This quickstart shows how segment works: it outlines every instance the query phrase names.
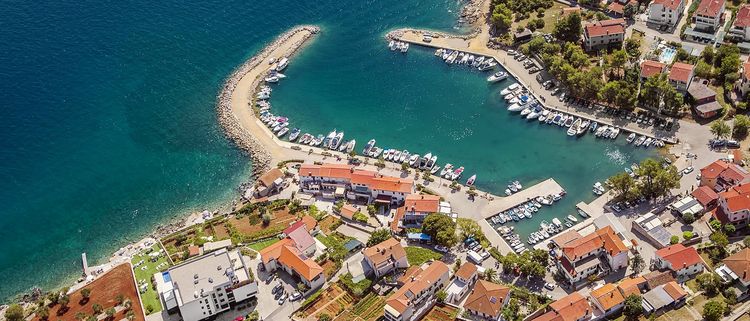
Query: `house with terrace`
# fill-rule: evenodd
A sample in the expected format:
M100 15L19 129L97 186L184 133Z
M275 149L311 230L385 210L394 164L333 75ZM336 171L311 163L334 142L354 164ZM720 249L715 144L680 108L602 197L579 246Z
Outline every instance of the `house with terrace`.
M653 0L648 7L648 11L647 24L653 27L671 30L676 27L685 9L685 0Z
M326 163L321 165L304 163L300 167L299 172L300 190L327 198L343 198L370 203L374 202L386 205L398 205L403 203L407 195L413 193L414 189L413 181L409 179L383 175L374 171L358 170L351 165L335 164Z
M446 264L440 261L434 261L425 268L412 267L403 280L403 285L398 289L387 299L384 308L384 319L390 321L408 321L419 320L435 303L435 293L444 287L448 281L450 276L450 269Z
M625 21L622 19L610 19L585 25L583 34L584 40L584 45L587 51L594 50L602 48L606 48L612 45L615 45L619 48L624 40L625 32Z
M691 278L697 274L703 272L705 264L695 248L691 247L687 247L678 243L656 251L652 263L656 269L663 269L672 271L676 279L681 281L685 281Z
M447 295L446 302L456 305L462 301L473 287L479 277L478 269L477 266L469 262L466 262L456 271L450 284L447 286L446 291Z
M692 65L680 62L675 62L671 67L668 79L669 83L673 85L679 92L684 93L686 92L692 81L694 75L693 72L694 66Z
M660 75L666 72L666 64L657 61L649 60L644 60L641 64L641 80L644 81L651 77Z
M725 191L719 193L718 204L717 208L713 212L714 218L720 221L724 224L733 224L736 226L744 226L750 223L750 184L745 183L729 188Z
M628 249L610 226L608 226L597 230L585 236L579 237L572 236L570 240L561 241L556 240L563 244L557 244L560 248L555 253L558 270L561 271L567 282L569 284L575 288L578 282L585 280L588 277L593 275L608 274L609 272L619 270L628 266Z
M389 239L371 247L365 248L363 251L365 261L373 271L376 278L379 278L397 269L409 268L409 264L407 258L406 253L399 241L393 238L389 238Z
M684 304L687 298L687 292L679 286L675 281L671 281L665 284L660 285L643 294L642 305L644 314L649 315L654 314L659 315L668 310L679 307Z
M474 287L469 296L464 303L463 307L469 314L485 320L502 321L502 309L507 304L510 299L510 288L506 286L494 283L484 280L479 280Z
M261 250L260 254L264 269L269 272L275 271L281 269L306 286L310 292L319 288L324 285L326 278L322 267L318 265L315 261L309 258L300 250L292 239L286 238L267 247Z
M725 8L725 0L701 0L697 8L693 14L692 18L695 24L694 30L704 32L711 34L715 33L720 28L723 21L723 15Z
M716 268L715 271L726 283L731 284L734 288L738 298L743 298L747 296L750 289L750 248L745 248L738 252L729 256L722 261L722 265Z
M709 187L715 191L720 192L728 189L736 185L750 183L750 173L741 166L722 160L717 160L710 164L700 170L700 185Z

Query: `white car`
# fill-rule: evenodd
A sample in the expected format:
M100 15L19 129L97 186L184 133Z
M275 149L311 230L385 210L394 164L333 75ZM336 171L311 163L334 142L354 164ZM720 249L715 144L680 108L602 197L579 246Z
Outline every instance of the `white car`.
M295 301L301 298L302 296L303 295L299 292L294 292L289 299L291 301Z
M694 168L692 167L688 167L683 170L683 174L687 175L688 174L692 172L693 172Z
M565 99L566 93L561 93L558 99L561 102Z
M440 245L436 245L434 248L436 251L444 253L446 253L450 250L448 248Z
M555 286L555 284L547 282L547 283L544 284L544 288L545 288L551 291L552 290L554 290Z

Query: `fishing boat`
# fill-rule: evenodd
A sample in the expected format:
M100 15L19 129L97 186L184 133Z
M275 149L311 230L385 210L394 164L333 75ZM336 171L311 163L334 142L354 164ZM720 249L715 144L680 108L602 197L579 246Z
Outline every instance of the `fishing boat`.
M523 187L522 186L518 180L516 180L512 182L513 186L518 190L520 191Z
M289 141L291 142L295 141L299 136L300 132L300 129L299 128L295 128L290 131Z
M376 141L375 139L370 139L363 150L363 154L365 155L369 155L370 151L375 145Z
M567 219L573 222L577 222L578 220L575 216L571 215L567 215Z
M282 137L288 133L289 129L287 127L283 127L285 128L280 129L277 134L277 137L281 138Z
M490 70L497 66L497 64L492 57L489 60L485 60L485 63L484 63L478 67L478 70L483 71Z
M337 133L336 134L333 139L330 140L330 143L329 148L333 150L337 150L342 142L344 134L344 132L342 131Z
M605 125L600 127L595 131L595 137L600 137L605 133L603 132L608 131L608 126Z
M459 52L457 51L453 51L449 56L446 61L446 62L450 64L454 63L455 60L458 56Z
M447 163L444 167L442 171L440 173L440 177L448 178L449 179L453 169L453 165L449 163Z
M464 55L459 62L459 64L463 64L467 63L469 58L469 54L464 54Z
M475 184L474 183L476 179L476 174L472 175L467 181L466 184L467 186L471 186Z
M635 133L631 133L626 139L627 143L629 144L633 142L636 138L636 134Z
M520 85L518 83L514 83L509 86L501 91L500 94L503 96L513 93L519 90L520 89Z
M447 49L443 51L441 57L444 61L448 59L448 58L452 53L452 51Z
M464 170L464 167L462 166L455 170L454 170L451 176L451 180L457 180L462 174Z
M278 62L275 69L277 71L281 71L285 69L287 67L288 63L288 58L286 57L282 57Z
M553 124L555 120L556 117L561 117L559 113L555 112L556 113L551 114L548 116L546 121L544 122L547 124Z
M481 56L477 57L472 65L472 67L477 67L483 63L485 58L484 56Z
M420 156L421 155L415 154L414 154L410 156L409 161L409 165L413 167L416 167L418 160L419 162Z
M540 123L541 122L545 122L547 119L551 114L549 110L543 109L542 113L541 114L538 119Z
M275 133L276 133L280 131L288 126L288 122L284 122L277 125L271 130Z
M508 78L508 73L503 71L499 71L494 74L488 77L487 80L487 81L492 83L497 82L504 80Z
M388 160L395 162L397 162L400 157L402 152L400 151L395 151L395 152L391 158Z

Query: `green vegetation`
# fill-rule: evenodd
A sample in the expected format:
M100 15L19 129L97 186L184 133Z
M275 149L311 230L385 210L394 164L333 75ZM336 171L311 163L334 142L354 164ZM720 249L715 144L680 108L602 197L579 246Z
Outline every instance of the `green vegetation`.
M520 21L529 18L532 12L537 12L537 16L539 16L540 8L543 15L544 9L551 8L554 2L551 0L517 0L513 1L507 0L492 0L491 5L492 10L491 21L492 25L501 33L508 30L511 26L515 14L515 20ZM539 26L539 22L534 22L534 26L535 28ZM542 24L547 24L542 20L541 20Z
M641 255L639 254L641 253L635 253L635 254L630 260L630 264L633 271L637 274L641 272L644 269L645 265L645 261Z
M430 260L439 260L443 255L439 253L432 250L420 247L415 247L409 246L404 248L406 253L409 264L417 266L421 265Z
M694 237L694 233L691 231L684 231L682 235L684 240L688 240L693 238Z
M641 162L636 172L638 177L634 179L625 173L621 173L614 176L609 179L616 194L616 199L628 201L634 200L641 197L650 198L657 198L668 194L671 189L679 187L680 176L675 166L671 165L665 166L658 160L649 158Z
M320 233L315 237L328 248L326 250L331 260L338 265L342 263L347 254L347 251L344 245L353 238L351 237L345 236L337 232L335 232L327 236Z
M351 294L357 297L361 297L368 292L372 285L372 281L366 278L358 282L353 282L351 273L347 273L340 277L342 283L347 289Z
M487 239L478 223L474 219L461 218L457 218L456 223L460 232L460 239L464 240L470 237L472 237L480 243L488 243Z
M169 264L166 253L160 254L154 262L151 261L152 257L148 255L160 250L159 244L157 244L141 252L133 257L131 261L134 267L134 274L140 291L141 284L149 284L146 288L146 292L141 292L142 303L144 307L151 306L153 310L148 314L155 312L161 311L162 307L152 278L155 273L166 270L169 266ZM135 265L142 260L144 262L137 266Z
M536 249L522 253L521 255L510 253L502 257L498 260L502 266L505 273L518 273L532 277L543 277L546 273L546 269L548 265L549 255L547 251ZM494 256L491 250L490 254Z
M369 247L373 246L391 238L391 234L390 230L386 228L381 228L383 229L378 229L373 232L370 236L367 242L366 246Z
M359 211L358 211L354 213L352 217L355 221L366 224L368 220L368 216Z
M643 313L642 301L642 297L639 295L634 295L634 294L627 297L625 301L623 310L623 314L626 318L626 320L638 320Z
M311 295L301 303L300 309L302 309L306 307L315 301L316 299L325 291L321 288Z
M726 303L722 300L714 299L709 301L705 304L703 308L702 315L706 321L717 321L721 319L727 309Z
M434 242L440 245L448 247L453 247L458 241L456 235L456 225L449 216L436 213L432 213L425 218L422 225L423 232L431 237Z
M563 18L559 19L554 28L553 35L557 38L564 42L575 43L579 41L581 36L582 30L581 23L582 19L579 13L573 13Z
M712 297L719 293L720 288L722 285L722 280L717 274L713 273L704 273L697 276L695 280L697 285L699 289L705 292L705 294Z
M725 121L719 120L714 120L710 125L710 131L715 137L720 139L729 137L732 131L729 125L724 122Z
M22 307L18 304L13 303L6 310L4 314L6 320L9 321L22 321L24 317L24 311Z
M671 236L670 240L670 244L674 245L675 244L679 243L679 237L675 235L674 235L672 236Z
M641 91L639 99L641 105L655 110L660 111L664 108L671 114L675 114L680 111L684 103L682 94L678 93L674 86L669 83L666 74L659 74L648 78L641 87Z
M271 238L258 242L248 245L248 247L256 251L259 251L269 246L274 244L279 241L281 239L273 237L275 238Z

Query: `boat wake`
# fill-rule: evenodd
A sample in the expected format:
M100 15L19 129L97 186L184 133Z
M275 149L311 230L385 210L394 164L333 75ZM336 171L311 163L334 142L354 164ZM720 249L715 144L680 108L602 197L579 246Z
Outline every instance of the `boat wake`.
M613 149L607 148L606 150L606 154L610 160L611 161L619 165L623 165L626 163L627 159L627 155L622 152L618 149Z

